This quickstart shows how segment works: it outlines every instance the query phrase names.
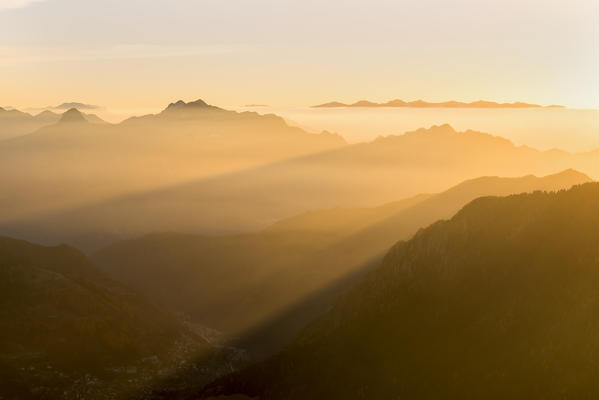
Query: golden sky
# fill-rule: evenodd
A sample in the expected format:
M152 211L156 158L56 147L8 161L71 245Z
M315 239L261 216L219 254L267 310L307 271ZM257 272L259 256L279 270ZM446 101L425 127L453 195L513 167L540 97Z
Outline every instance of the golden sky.
M203 99L218 105L266 104L280 106L306 106L332 100L353 101L365 98L373 101L426 99L430 101L463 100L523 101L544 104L562 104L578 108L599 108L599 2L595 0L552 1L530 0L519 1L429 0L414 1L356 0L305 1L276 0L36 0L0 0L0 106L43 107L71 100L120 109L161 107L176 99Z

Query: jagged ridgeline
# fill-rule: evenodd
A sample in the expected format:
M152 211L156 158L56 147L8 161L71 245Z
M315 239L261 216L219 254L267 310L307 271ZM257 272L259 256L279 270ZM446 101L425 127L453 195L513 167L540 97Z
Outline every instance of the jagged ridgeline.
M465 207L453 219L435 223L406 242L400 242L391 249L380 266L338 301L332 310L311 324L286 350L266 361L216 382L204 391L203 396L240 393L265 399L376 399L397 398L420 399L590 399L599 396L598 364L599 328L599 183L588 183L565 191L478 198Z
M57 233L54 229L63 230L52 222L48 225L42 220L57 215L71 214L83 208L100 207L107 202L119 203L132 197L143 199L150 197L150 208L154 208L160 192L169 188L185 187L191 182L202 182L267 164L281 162L287 159L344 147L346 143L339 135L328 133L313 134L289 125L282 118L272 114L262 115L252 112L236 112L209 105L201 100L187 103L180 101L171 104L158 114L131 118L118 124L94 123L94 119L72 107L62 115L48 112L35 116L15 110L0 110L0 140L4 126L16 136L0 141L0 181L7 196L0 196L0 229L5 235L22 237L43 244L71 243L81 248L86 234L93 238L89 242L103 242L97 238L113 236L111 232L131 229L138 234L164 229L181 231L185 229L180 223L170 224L171 220L184 221L194 217L204 207L193 199L177 196L190 201L188 209L170 203L167 217L148 209L144 218L156 217L151 223L137 229L135 222L127 221L119 227L110 223L109 232L96 230L65 235ZM235 196L227 195L222 197L216 192L219 214L231 215L231 220L239 219L233 212L239 204L231 204ZM219 223L219 229L230 230L231 226ZM207 215L214 214L214 210L206 210ZM59 223L65 229L69 223ZM82 219L75 225L82 226ZM110 204L109 210L117 209ZM233 224L237 230L240 224Z

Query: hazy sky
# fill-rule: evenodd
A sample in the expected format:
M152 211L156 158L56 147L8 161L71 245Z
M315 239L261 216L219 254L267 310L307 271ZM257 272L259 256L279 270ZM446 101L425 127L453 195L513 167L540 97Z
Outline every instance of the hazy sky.
M200 97L216 105L264 104L287 106L309 105L332 100L353 101L365 98L376 101L398 98L409 100L475 100L520 101L599 108L599 0L553 1L549 0L455 1L427 0L310 1L266 0L0 0L0 106L37 107L68 101L82 101L116 108L157 107L176 99L192 100Z

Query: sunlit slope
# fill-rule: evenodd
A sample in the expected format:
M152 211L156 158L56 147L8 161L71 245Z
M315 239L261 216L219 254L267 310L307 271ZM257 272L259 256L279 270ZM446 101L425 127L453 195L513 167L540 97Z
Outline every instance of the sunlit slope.
M329 247L317 257L331 258L329 269L347 268L351 265L358 267L363 264L379 258L398 240L407 239L419 229L428 225L440 219L447 219L451 217L468 202L478 197L487 196L501 196L538 190L545 191L553 191L563 189L568 189L574 185L586 183L592 181L588 176L572 169L540 178L532 175L516 178L492 177L481 177L466 181L445 191L430 197L408 208L399 211L388 217L360 230Z
M93 257L111 276L137 289L162 306L188 314L198 323L221 331L230 337L241 336L286 312L289 308L305 301L313 303L279 324L275 323L263 340L273 344L284 343L307 322L326 308L332 298L352 284L358 276L366 271L397 241L408 238L419 229L441 218L449 218L468 202L480 196L512 194L537 190L558 190L589 181L589 177L575 171L564 172L541 178L531 176L516 178L484 177L465 182L438 195L425 195L371 209L326 210L305 214L282 221L260 233L243 235L214 237L176 234L156 234L114 244L96 253ZM323 221L339 222L324 230Z
M68 246L45 247L0 236L0 367L1 373L0 396L7 398L74 398L78 396L102 398L98 393L117 393L134 387L162 369L166 371L186 355L198 355L209 351L208 344L182 326L168 315L151 306L130 290L109 279L80 252Z
M134 236L153 231L177 231L208 234L260 230L278 220L309 210L339 207L369 207L421 193L432 193L482 175L501 176L543 175L582 165L580 170L593 176L599 171L599 155L593 154L575 155L559 151L542 152L526 147L519 147L504 139L475 131L458 132L445 125L378 139L369 143L343 146L337 149L199 180L184 184L120 197L57 213L13 220L2 224L4 231L43 242L67 241L90 249L112 238ZM115 174L109 173L105 178L113 184ZM106 164L107 168L116 165L114 161ZM250 150L240 149L242 155ZM157 174L149 180L159 179Z
M298 128L290 127L279 117L248 112L240 113L208 105L200 100L192 103L173 103L159 114L131 119L117 125L88 123L87 118L72 109L57 122L27 135L0 142L0 178L6 195L0 197L0 219L4 221L8 219L23 218L91 203L141 191L146 191L269 163L280 160L339 147L345 143L341 137L330 133L310 134Z
M449 221L439 222L420 232L408 242L400 242L389 252L380 266L337 302L333 309L313 323L282 353L266 362L217 382L204 394L243 393L263 399L400 398L418 398L453 399L457 398L526 399L592 398L599 394L595 352L598 345L599 323L596 316L599 311L599 184L589 183L566 191L483 198L473 201Z
M377 207L369 208L356 208L338 207L329 209L310 211L288 218L278 221L266 228L264 232L278 232L303 231L328 232L345 235L358 231L385 219L401 211L409 208L433 196L429 194L421 194L405 199L385 204Z

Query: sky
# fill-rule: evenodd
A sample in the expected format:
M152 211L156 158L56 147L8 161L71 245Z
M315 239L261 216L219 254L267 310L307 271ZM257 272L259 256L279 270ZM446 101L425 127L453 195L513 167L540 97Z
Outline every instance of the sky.
M472 101L480 99L566 105L575 108L599 108L599 0L444 1L440 0L299 1L281 0L0 0L0 105L22 108L54 105L71 100L121 109L161 108L172 101L202 99L219 106L253 104L300 107L336 100L350 102L362 99L385 101L392 99L439 101L452 100Z

